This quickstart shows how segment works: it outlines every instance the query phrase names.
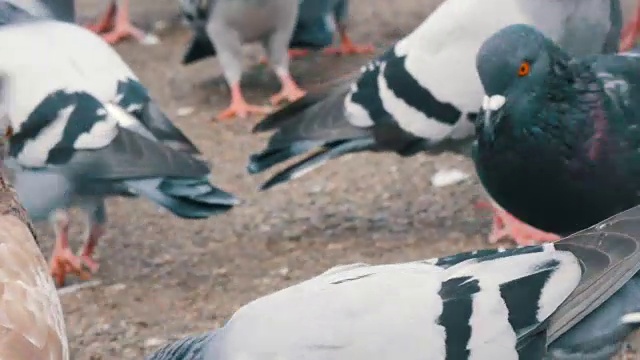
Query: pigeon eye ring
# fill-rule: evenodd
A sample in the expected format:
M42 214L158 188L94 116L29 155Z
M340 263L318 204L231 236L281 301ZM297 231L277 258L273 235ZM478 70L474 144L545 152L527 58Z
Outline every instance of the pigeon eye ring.
M530 72L530 63L526 60L521 63L519 68L518 71L518 75L519 77L523 77L529 74Z

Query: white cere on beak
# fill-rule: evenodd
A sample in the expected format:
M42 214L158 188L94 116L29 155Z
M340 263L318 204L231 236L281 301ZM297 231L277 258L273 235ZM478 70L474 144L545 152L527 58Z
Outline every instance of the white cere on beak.
M487 96L485 95L483 99L482 108L483 110L488 111L496 111L500 109L505 103L506 102L506 98L504 96L500 95Z

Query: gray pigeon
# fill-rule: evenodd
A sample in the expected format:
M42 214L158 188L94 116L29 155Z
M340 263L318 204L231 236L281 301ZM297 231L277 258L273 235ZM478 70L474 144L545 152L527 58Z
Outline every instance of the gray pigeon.
M289 60L287 51L298 14L298 0L217 0L207 4L205 17L202 13L203 6L201 1L181 0L183 13L191 14L192 24L195 30L195 37L190 47L202 47L218 56L226 80L231 90L231 105L218 115L218 119L226 119L237 116L244 117L251 113L266 114L271 110L267 107L248 104L243 96L240 86L243 64L242 57L243 53L242 44L250 42L261 42L268 56L270 63L280 80L282 89L270 98L271 103L276 105L285 100L292 101L296 100L304 95L304 91L300 89L289 73Z
M183 218L200 219L228 210L238 202L234 197L209 183L209 166L197 157L199 151L164 114L129 68L109 45L89 31L73 24L47 20L35 20L0 26L0 46L13 49L0 58L1 124L9 140L10 165L16 170L16 186L19 196L35 220L49 218L53 223L57 238L51 265L58 284L62 283L67 272L72 271L86 276L83 265L94 271L98 268L92 254L106 222L104 198L111 195L143 196ZM89 217L89 236L78 258L72 254L68 246L69 207L81 207Z
M510 249L482 250L422 261L381 265L355 264L335 267L316 277L253 301L238 310L222 328L214 332L186 338L158 350L149 356L148 360L188 359L197 360L270 359L338 360L402 360L488 359L513 360L566 359L606 360L618 349L621 342L637 325L640 306L637 302L640 283L630 278L640 269L640 206L555 243Z
M101 35L104 40L111 44L114 44L128 37L133 37L143 43L156 43L157 39L152 35L148 35L143 31L133 25L130 19L129 0L111 0L108 8L104 15L93 24L87 25L90 30ZM75 0L2 0L13 4L27 11L33 15L43 17L53 18L61 21L72 22L76 22L75 9ZM45 7L46 12L42 13L38 8Z
M108 9L101 18L93 24L88 25L87 28L101 36L108 44L114 44L128 37L132 37L142 43L147 44L154 44L158 42L156 37L146 33L132 24L130 16L130 0L111 0ZM57 0L42 0L54 2Z
M575 55L616 52L622 25L619 0L546 0L533 2L528 0L491 0L472 2L465 0L448 0L440 5L420 26L378 58L363 67L359 77L325 93L311 94L267 117L254 128L256 132L276 130L263 151L251 156L248 168L250 173L258 173L302 154L310 154L271 177L261 188L266 189L299 177L333 159L349 153L367 151L391 151L403 156L411 156L425 150L434 152L444 150L467 151L475 133L473 124L484 93L475 68L475 55L485 39L500 28L513 23L524 23L534 25ZM489 238L496 242L504 233L501 228L508 229L516 240L529 243L530 238L558 239L551 234L542 233L519 222L496 207L495 230Z
M375 48L371 45L356 45L347 34L347 27L349 8L349 0L299 0L300 6L296 24L289 45L290 49L288 53L290 58L307 55L310 50L317 50L324 49L325 53L342 55L372 53ZM217 53L206 32L206 26L208 15L208 7L211 0L180 0L182 14L192 28L194 33L191 41L183 57L182 63L186 65L217 55ZM329 47L333 42L336 32L340 35L340 47Z
M372 53L375 48L371 45L362 45L354 44L347 33L347 28L349 4L349 0L300 0L300 8L295 30L292 37L290 45L291 48L301 48L302 52L295 53L290 53L290 55L303 55L310 49L319 49L324 48L324 53L345 55L352 54L363 54ZM333 43L333 39L336 31L340 38L340 46L336 47L326 47Z

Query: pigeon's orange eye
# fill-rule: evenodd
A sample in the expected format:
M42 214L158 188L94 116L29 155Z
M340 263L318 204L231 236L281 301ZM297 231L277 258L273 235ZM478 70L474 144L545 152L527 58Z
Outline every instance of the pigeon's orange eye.
M527 61L523 61L520 66L518 72L518 76L522 77L528 75L530 72L530 63Z
M8 138L12 137L13 135L13 127L9 125L6 129L5 132L5 137Z

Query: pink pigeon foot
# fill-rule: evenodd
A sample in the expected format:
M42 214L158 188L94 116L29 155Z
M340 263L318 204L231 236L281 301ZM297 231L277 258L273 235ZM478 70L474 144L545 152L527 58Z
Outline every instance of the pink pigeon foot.
M492 201L482 201L477 204L478 207L491 209L493 212L493 220L492 229L488 239L489 243L495 243L504 238L509 238L513 240L519 245L524 246L537 244L543 242L553 242L559 240L561 237L555 234L543 231L535 228L519 220Z

